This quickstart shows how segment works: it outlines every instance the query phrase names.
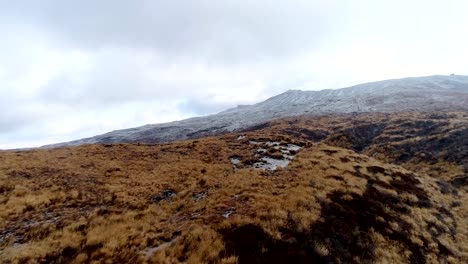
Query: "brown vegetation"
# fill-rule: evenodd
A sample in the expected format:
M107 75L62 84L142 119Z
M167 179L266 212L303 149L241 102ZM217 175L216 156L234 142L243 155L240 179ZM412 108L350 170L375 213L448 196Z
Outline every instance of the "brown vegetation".
M91 145L60 149L0 152L0 259L2 263L91 263L110 262L165 263L394 263L464 263L468 262L467 148L468 116L464 113L450 113L434 116L430 114L409 113L405 114L370 114L317 117L301 117L278 120L242 133L157 145L122 144L118 145ZM258 147L250 141L297 145L302 147L287 168L270 171L251 168L258 158ZM264 155L281 158L281 152L270 146ZM232 158L240 161L233 167Z

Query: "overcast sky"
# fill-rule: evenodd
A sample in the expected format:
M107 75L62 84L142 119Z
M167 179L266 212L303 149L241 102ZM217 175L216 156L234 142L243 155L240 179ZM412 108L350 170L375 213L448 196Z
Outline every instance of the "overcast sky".
M60 0L2 1L0 6L0 149L36 146L87 137L117 129L177 120L189 117L214 113L241 104L252 104L290 89L315 90L344 87L364 82L393 78L439 74L468 74L468 0L387 0L324 0L282 1L268 0L99 0L64 1Z

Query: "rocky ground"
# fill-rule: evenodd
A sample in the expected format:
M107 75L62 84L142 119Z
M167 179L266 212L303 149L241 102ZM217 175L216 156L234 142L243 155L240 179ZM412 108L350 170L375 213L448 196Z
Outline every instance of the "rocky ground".
M130 144L89 145L66 148L0 152L0 263L90 263L113 262L166 263L462 263L468 262L468 114L464 112L440 113L409 113L392 114L351 114L320 116L302 116L267 122L236 133L156 145Z

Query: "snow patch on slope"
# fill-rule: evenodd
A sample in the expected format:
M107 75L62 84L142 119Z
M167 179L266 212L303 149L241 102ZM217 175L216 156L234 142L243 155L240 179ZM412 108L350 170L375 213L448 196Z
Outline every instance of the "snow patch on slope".
M140 127L114 131L102 135L70 142L46 146L47 147L71 146L84 144L101 143L156 143L187 139L246 129L269 121L278 118L308 114L324 114L362 112L380 112L419 111L468 110L468 76L454 75L447 76L438 75L425 77L415 77L367 83L341 89L333 90L309 91L291 90L253 105L242 105L217 114L203 117L197 117L179 121L161 124L147 125Z

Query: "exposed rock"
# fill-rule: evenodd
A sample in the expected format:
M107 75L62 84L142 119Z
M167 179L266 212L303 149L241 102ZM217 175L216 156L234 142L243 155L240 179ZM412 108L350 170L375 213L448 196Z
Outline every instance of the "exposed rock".
M248 163L244 162L244 166L248 167L252 167L258 169L263 169L273 171L279 168L286 168L289 164L295 157L297 153L301 148L301 147L295 144L287 143L282 143L274 141L250 140L249 144L256 146L255 152L254 159L249 161ZM236 170L238 164L242 162L238 156L231 156L230 160Z

